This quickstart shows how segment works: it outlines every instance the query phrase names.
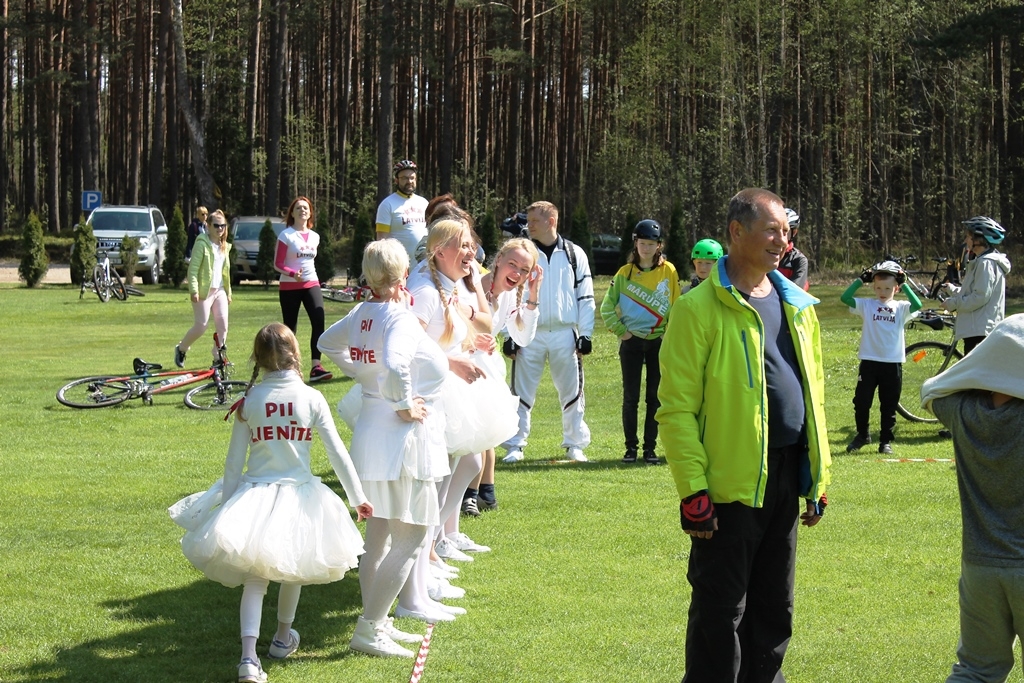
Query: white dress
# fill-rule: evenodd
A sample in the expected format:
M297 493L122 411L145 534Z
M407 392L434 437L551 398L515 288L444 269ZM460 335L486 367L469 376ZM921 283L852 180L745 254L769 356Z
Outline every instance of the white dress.
M300 376L291 370L271 373L250 390L235 419L223 477L206 491L189 496L169 508L170 518L187 530L181 542L184 556L209 578L232 588L256 576L281 583L309 584L333 582L342 578L348 569L355 568L364 549L361 536L345 503L310 471L310 449L314 431L320 435L333 468L351 503L356 506L367 501L352 463L334 425L328 403L319 391L305 385Z
M492 335L496 337L504 330L519 347L528 345L535 339L540 308L531 309L520 302L517 306L517 290L510 290L500 293L492 302ZM504 380L507 373L507 365L499 345L494 352L489 354L478 351L473 354L473 361L490 376Z
M447 360L437 345L429 339L416 318L405 305L394 303L365 302L357 305L345 318L331 326L319 339L318 348L358 382L340 403L339 409L353 425L352 458L367 495L374 507L374 516L421 525L438 524L439 512L435 482L450 474L444 437L445 417L440 403L441 387L447 373ZM396 411L409 408L416 397L423 399L427 414L423 422L408 422L400 418Z
M486 369L487 377L468 383L450 371L442 389L442 397L446 418L446 438L448 454L453 457L481 452L504 442L518 431L517 400L504 383L504 373L490 372ZM431 278L427 263L422 263L409 277L408 286L414 298L413 311L420 320L425 323L427 334L438 343L446 354L471 359L480 352L471 353L463 349L463 342L470 333L467 323L460 315L452 313L454 332L444 344L440 341L444 331L444 307L439 293ZM475 295L467 289L463 281L454 282L439 272L438 278L451 306L456 305L460 298L464 301L474 301Z

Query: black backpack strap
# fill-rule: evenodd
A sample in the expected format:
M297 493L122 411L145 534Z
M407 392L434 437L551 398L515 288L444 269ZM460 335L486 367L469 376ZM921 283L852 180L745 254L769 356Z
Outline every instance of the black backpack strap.
M573 243L569 239L562 237L561 240L574 276L574 287L578 287L582 280L579 278L577 266L577 260Z

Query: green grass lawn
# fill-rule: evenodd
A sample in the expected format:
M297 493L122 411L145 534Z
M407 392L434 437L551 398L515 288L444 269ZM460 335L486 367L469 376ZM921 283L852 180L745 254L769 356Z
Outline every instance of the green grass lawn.
M35 292L10 285L0 289L2 307L0 404L5 412L0 452L0 681L233 681L238 657L238 601L241 594L204 579L182 556L178 542L183 532L168 519L165 508L183 496L203 489L221 475L230 427L216 415L186 409L178 391L156 397L153 407L134 401L112 409L81 411L59 406L53 394L67 380L86 375L129 371L134 356L171 365L174 345L192 322L186 293L148 287L146 298L103 304L68 286L45 286ZM621 465L620 376L615 338L602 331L587 361L587 418L594 436L587 464L554 464L544 458L560 456L560 417L550 380L543 381L525 464L498 467L497 488L501 509L463 522L464 531L495 550L462 569L468 615L436 628L424 682L676 681L681 677L688 590L685 573L689 542L678 526L677 497L666 466ZM860 322L837 302L841 287L812 289L819 298L826 363L829 428L834 461L829 510L821 526L800 531L795 634L784 667L789 682L943 681L953 660L958 632L957 592L960 528L955 476L951 463L882 463L870 448L850 457L844 450L853 433L852 400ZM346 648L361 607L355 573L339 583L305 588L295 624L303 647L285 663L263 659L273 683L325 681L407 681L412 662L353 655ZM257 328L279 317L276 289L237 288L228 343L240 380L249 377L245 359ZM950 458L952 443L938 439L935 425L914 425L899 419L896 453L907 458ZM275 622L276 589L266 599L260 651L264 651ZM205 363L212 328L190 353L190 365ZM342 378L321 387L333 404L351 384ZM319 445L313 469L339 489ZM327 302L329 323L339 319L350 306ZM300 339L308 339L308 321L300 315ZM911 335L945 339L945 333L915 331Z

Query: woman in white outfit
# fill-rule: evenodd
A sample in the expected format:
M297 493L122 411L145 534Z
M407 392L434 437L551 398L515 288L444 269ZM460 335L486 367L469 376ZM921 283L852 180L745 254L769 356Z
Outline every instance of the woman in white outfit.
M374 655L413 657L413 653L394 641L417 642L421 637L396 630L387 614L421 554L426 553L429 529L439 522L436 484L449 472L444 438L445 418L440 405L441 388L448 371L448 362L436 344L430 340L409 308L405 279L408 272L408 256L398 240L386 239L369 243L364 252L362 268L374 298L359 304L342 320L330 327L319 339L319 349L357 380L362 389L361 406L355 423L351 448L352 458L366 494L373 505L373 515L367 522L365 551L358 568L364 609L349 647Z
M514 238L504 243L494 258L491 271L482 277L482 285L492 312L491 334L496 337L503 329L514 344L520 348L532 342L536 334L539 316L538 305L543 271L538 265L539 254L535 245L530 239ZM498 505L494 488L495 450L490 448L483 453L482 472L467 490L463 502L463 512L469 504L472 508L496 509ZM492 377L506 378L506 362L498 352L487 354L474 354L474 360ZM448 522L447 535L458 533L457 518Z
M515 419L508 414L515 411L517 402L504 384L504 374L492 376L472 359L477 355L495 353L495 343L491 328L490 306L481 282L475 255L477 247L468 225L464 222L445 218L432 223L428 233L427 258L412 274L409 281L414 300L413 309L431 338L435 339L447 355L453 372L445 386L444 397L447 420L446 439L453 472L439 493L442 523L458 516L463 494L481 469L481 451L500 442L514 429ZM450 538L440 528L436 548L441 557L465 561L471 559L463 551L485 552L490 549L475 543L462 533Z

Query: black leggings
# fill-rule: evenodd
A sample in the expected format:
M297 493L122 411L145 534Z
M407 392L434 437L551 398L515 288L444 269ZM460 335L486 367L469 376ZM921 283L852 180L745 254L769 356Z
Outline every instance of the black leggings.
M325 328L325 315L320 285L309 288L288 290L279 289L279 298L281 307L283 323L295 333L297 333L298 316L300 305L304 307L309 318L312 328L310 343L311 357L314 361L320 361L321 353L318 348L318 341Z

